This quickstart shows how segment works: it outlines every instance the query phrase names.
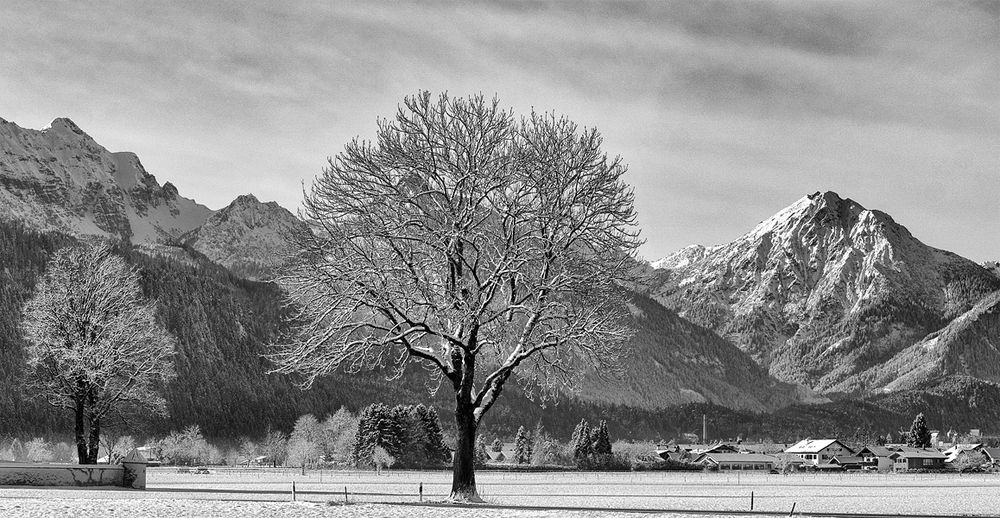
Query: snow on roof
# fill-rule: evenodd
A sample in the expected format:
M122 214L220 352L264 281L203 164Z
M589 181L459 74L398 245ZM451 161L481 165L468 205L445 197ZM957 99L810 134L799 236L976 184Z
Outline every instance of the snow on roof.
M887 457L894 451L884 446L873 445L871 446L867 446L862 449L860 453L867 451L878 457Z
M948 456L937 450L931 449L906 448L892 454L891 457L914 458L944 459Z
M807 439L797 443L785 451L785 453L817 453L835 443L840 442L836 439Z

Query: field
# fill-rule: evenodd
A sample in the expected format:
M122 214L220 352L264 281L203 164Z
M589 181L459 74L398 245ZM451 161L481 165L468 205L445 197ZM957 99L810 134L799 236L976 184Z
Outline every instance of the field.
M397 504L418 504L421 483L425 502L441 501L447 494L451 478L448 472L402 472L310 471L305 475L293 470L213 470L208 474L179 473L176 469L154 468L147 473L148 490L0 488L0 516L131 516L154 515L185 516L262 515L285 516L384 516L388 517L485 516L647 516L623 511L666 511L668 515L691 511L712 511L712 516L728 516L750 510L752 492L755 511L787 516L791 510L809 515L840 514L949 515L1000 516L1000 475L923 475L823 474L770 475L758 472L734 473L520 473L480 472L477 477L481 494L491 505L533 507L529 510L491 509L457 510ZM569 513L565 508L601 508L609 511L585 511ZM346 487L348 505L327 506L326 502L344 503ZM291 502L293 482L296 502Z

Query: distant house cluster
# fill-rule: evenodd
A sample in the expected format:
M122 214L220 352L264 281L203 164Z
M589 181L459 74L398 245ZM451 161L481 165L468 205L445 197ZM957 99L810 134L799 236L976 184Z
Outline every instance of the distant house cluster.
M981 444L953 444L944 449L938 448L918 448L900 444L872 445L855 450L837 439L806 439L794 444L748 444L719 442L714 444L669 444L656 450L662 459L696 464L712 470L787 471L801 470L903 472L957 470L990 467L1000 468L1000 448L989 448Z

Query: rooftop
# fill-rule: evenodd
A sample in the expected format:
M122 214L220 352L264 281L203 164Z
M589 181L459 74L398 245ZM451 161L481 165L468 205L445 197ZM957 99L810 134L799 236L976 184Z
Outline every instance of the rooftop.
M835 443L840 442L836 439L807 439L797 443L784 451L787 453L817 453ZM849 449L845 445L845 449Z

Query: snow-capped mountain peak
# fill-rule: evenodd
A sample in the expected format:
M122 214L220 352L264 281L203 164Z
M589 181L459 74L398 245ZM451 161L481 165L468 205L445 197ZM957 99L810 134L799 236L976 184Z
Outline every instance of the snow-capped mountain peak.
M863 390L864 382L853 378L854 373L904 348L968 310L986 293L1000 288L1000 282L979 265L951 253L925 245L884 212L868 209L833 192L818 192L801 198L732 242L709 249L690 246L656 263L661 269L650 290L657 299L697 323L713 329L735 342L784 381L800 382L821 390Z
M297 232L308 231L308 226L275 202L261 202L252 194L240 195L228 206L215 213L200 227L184 236L183 242L216 262L248 278L265 278L271 269L284 263L296 249L295 236Z
M0 216L19 220L41 229L66 231L75 234L119 237L137 243L154 243L172 240L202 224L213 211L191 200L178 196L175 187L160 186L154 177L146 171L135 154L126 152L114 153L100 145L69 118L57 118L43 130L26 129L6 121L0 121Z

